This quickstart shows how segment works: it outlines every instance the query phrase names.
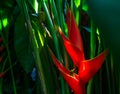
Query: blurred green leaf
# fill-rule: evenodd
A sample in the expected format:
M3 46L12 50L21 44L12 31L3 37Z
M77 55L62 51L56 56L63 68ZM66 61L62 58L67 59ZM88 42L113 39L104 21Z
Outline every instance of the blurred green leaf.
M74 0L76 7L79 7L80 5L81 0Z
M88 6L86 0L83 0L82 3L82 9L87 12L88 12Z
M20 63L23 68L27 73L31 71L33 67L34 63L34 61L32 51L30 44L29 36L27 35L29 35L27 30L26 29L25 25L25 21L22 14L17 18L17 20L15 24L14 39L14 45L17 57Z

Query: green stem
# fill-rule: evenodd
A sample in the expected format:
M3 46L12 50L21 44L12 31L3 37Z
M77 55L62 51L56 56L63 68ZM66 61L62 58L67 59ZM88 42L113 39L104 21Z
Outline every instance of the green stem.
M51 34L54 42L56 52L58 60L60 60L60 56L59 47L58 40L56 36L56 35L53 24L51 19L46 5L44 1L45 0L41 0L42 2L43 7L46 15L46 19L50 27L49 28ZM65 87L64 89L65 85L64 80L62 76L60 76L61 86L61 88L62 94L65 94ZM57 5L57 6L59 9L58 14L59 12L60 17L62 17L61 11L60 7L61 8L60 6L61 4L60 0L58 0ZM59 18L60 22L60 26L63 28L62 24L62 20L60 19Z
M93 22L92 20L91 23L91 27L90 40L90 58L93 58L95 56L95 52L96 50L95 51L96 47L96 36L95 38L96 34L96 27L94 23ZM92 87L93 79L91 79L88 84L87 89L87 94L92 94Z
M52 2L51 6L52 5L53 14L56 16L54 18L57 25L59 26L60 25L59 18L56 6L54 0L50 1Z
M37 68L39 72L38 73L39 76L42 84L43 92L43 94L47 94L46 86L45 82L44 78L45 79L44 77L42 65L39 54L39 49L38 49L35 41L35 37L33 33L31 23L30 25L30 20L28 20L27 24L28 22L28 28L30 35L30 36L32 43L35 57L36 63ZM42 79L43 80L41 80L41 79Z
M8 54L8 58L9 62L11 75L13 87L14 94L17 94L17 89L16 88L14 76L12 64L10 53L9 46L7 40L5 40L3 33L1 33L2 37L4 43Z
M8 55L9 65L10 63L10 69L12 81L13 86L14 94L18 94L17 93L15 82L13 70L13 66L12 65L10 53L8 45L5 43Z
M13 89L14 90L14 94L17 94L17 91L15 83L14 75L13 70L13 66L12 65L10 53L8 45L6 47L8 54L8 58L10 66L10 70L12 79Z
M114 71L114 64L113 60L114 62L113 57L113 53L109 54L112 56L110 56L111 62L111 73L112 77L111 75L112 83L112 94L115 94L115 81L114 76L115 78L114 74L115 76Z
M53 24L51 19L46 5L44 1L45 0L40 0L42 1L42 5L44 9L46 16L47 23L49 24L48 28L49 28L51 35L53 39L56 52L58 60L60 60L60 56L59 47L58 41L54 28Z
M90 58L93 58L95 56L96 46L96 29L97 29L93 21L91 21L91 28L90 41Z
M110 74L109 76L110 72L109 74L108 63L110 63L106 60L105 64L106 64L107 77L108 81L108 90L109 94L112 94L110 93L115 94L110 91L112 91L111 87L110 78ZM114 80L111 81L114 82ZM112 57L110 58L112 59ZM110 61L112 62L112 60ZM112 73L111 75L113 75ZM112 85L114 86L114 84ZM114 91L114 87L113 88Z
M0 78L0 94L3 94L3 81L2 83L3 79L4 78ZM4 71L5 65L7 61L7 57L6 59L3 63L3 68L2 66L1 72Z
M57 9L59 16L59 24L62 29L63 31L64 29L64 23L63 25L64 21L63 19L64 19L63 15L62 4L62 0L57 0L57 4L56 2L57 6L58 10Z
M82 10L82 4L83 0L81 0L80 5L78 9L79 9L79 25L78 23L80 30L82 26L81 23L81 18L82 14L81 16Z

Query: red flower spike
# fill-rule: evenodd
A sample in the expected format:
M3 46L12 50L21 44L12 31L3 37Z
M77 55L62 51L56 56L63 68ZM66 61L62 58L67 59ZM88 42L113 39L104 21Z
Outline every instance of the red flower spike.
M54 63L59 70L66 81L70 87L74 92L76 94L86 94L84 93L85 91L85 87L84 87L82 86L84 85L80 84L79 79L79 75L78 75L74 73L72 74L74 75L70 75L70 71L68 70L59 62L50 49L49 49L52 56L52 58L54 62Z
M77 25L75 21L73 13L68 9L67 11L67 15L66 20L68 28L69 38L72 43L73 44L79 48L80 50L80 52L81 50L84 54L83 45L81 34Z
M94 58L89 60L85 60L81 62L81 65L79 69L79 74L80 80L81 80L85 83L87 83L98 71L102 65L106 56L108 52L108 50L106 50L99 55Z
M79 63L80 61L84 60L84 56L83 52L80 51L80 49L70 42L70 40L66 38L66 37L62 32L59 26L58 30L60 33L62 37L64 44L65 47L67 51L71 57L75 65L78 67L80 66Z
M88 81L95 75L102 65L105 58L108 52L108 50L106 50L99 55L94 58L89 60L85 60L84 55L83 47L82 38L80 34L79 30L76 23L75 22L74 17L70 10L68 10L67 15L67 22L69 33L69 38L65 38L67 37L63 34L61 29L59 27L58 31L59 31L64 43L64 45L67 51L71 57L73 61L73 62L78 68L78 74L74 73L72 74L74 75L69 75L71 74L69 70L67 69L58 61L54 55L50 49L50 52L51 53L54 63L61 73L68 84L71 88L73 90L74 94L85 94L85 86Z
M49 49L52 56L52 58L56 67L57 67L66 81L72 90L73 90L74 94L85 94L85 86L87 82L91 79L100 68L103 63L104 60L108 52L106 49L103 53L102 53L96 57L92 59L88 60L84 60L81 62L80 62L81 64L79 68L79 75L75 73L74 73L71 75L70 71L63 66L57 59L50 49Z
M62 65L57 59L49 47L50 54L51 52L52 58L53 60L55 65L56 65L58 69L63 71L68 74L70 74L70 71L68 70L63 66Z

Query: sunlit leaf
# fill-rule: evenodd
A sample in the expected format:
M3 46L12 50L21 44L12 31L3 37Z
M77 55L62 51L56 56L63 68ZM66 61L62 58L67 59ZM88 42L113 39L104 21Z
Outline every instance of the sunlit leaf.
M3 26L6 27L8 23L8 19L6 18L5 18L1 21L3 22Z
M74 0L76 7L79 7L80 5L81 0Z

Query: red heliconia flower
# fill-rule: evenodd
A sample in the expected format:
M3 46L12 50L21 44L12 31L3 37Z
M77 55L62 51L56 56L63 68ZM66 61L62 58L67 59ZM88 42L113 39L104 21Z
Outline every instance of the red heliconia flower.
M74 65L78 67L78 75L77 73L73 73L72 76L70 70L67 69L60 63L50 49L50 53L51 53L54 63L59 70L66 81L72 90L73 90L74 94L83 94L87 93L85 91L85 86L88 81L95 75L100 68L103 63L106 56L108 52L107 50L106 50L94 58L89 60L85 60L84 54L83 43L82 38L80 32L76 23L73 15L71 11L69 9L67 12L67 23L69 35L69 38L66 37L63 33L61 29L59 27L60 36L61 34L64 44L64 45L68 53L72 59L74 64Z

